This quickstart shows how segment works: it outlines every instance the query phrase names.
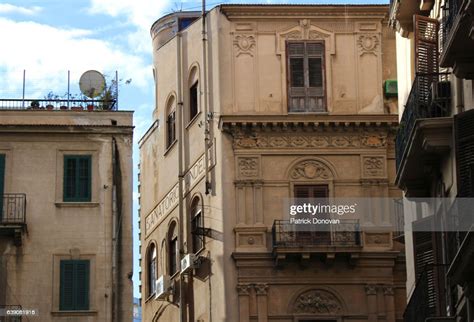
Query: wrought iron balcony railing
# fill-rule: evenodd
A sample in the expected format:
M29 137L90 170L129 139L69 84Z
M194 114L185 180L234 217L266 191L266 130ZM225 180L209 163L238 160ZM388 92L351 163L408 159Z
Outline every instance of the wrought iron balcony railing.
M462 2L462 0L445 0L444 6L442 8L443 12L442 23L442 40L441 42L442 46L442 50L446 50L447 43L453 26L455 21L459 14Z
M359 221L347 219L345 220L340 220L340 224L330 225L327 231L298 231L295 224L290 224L289 220L275 220L272 229L272 233L273 247L316 247L321 246L325 247L330 246L360 246L361 244Z
M433 74L418 74L414 81L401 118L400 125L396 138L396 162L398 170L402 160L408 148L413 130L418 119L434 118L439 117L446 117L450 115L450 83L446 80L448 73L435 73Z
M102 100L80 99L9 99L0 99L0 110L23 110L27 109L38 110L90 110L88 111L97 110L104 110L113 111L117 110L117 102L115 99L111 100Z
M5 193L0 200L0 225L22 225L26 223L26 195L21 193Z

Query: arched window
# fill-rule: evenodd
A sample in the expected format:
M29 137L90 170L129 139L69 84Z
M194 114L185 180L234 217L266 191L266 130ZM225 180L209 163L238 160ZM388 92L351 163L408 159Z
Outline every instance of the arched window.
M175 274L178 270L179 250L178 240L178 236L176 226L176 222L173 222L170 226L168 233L168 261L169 275L171 276Z
M196 253L203 248L204 244L203 239L203 226L204 228L203 221L202 208L201 201L199 197L195 197L191 204L191 213L190 211L191 219L191 223L192 245L192 253Z
M169 100L169 101L167 105L166 113L166 145L167 149L169 147L175 142L176 138L176 110L174 106L174 97Z
M151 244L148 251L147 265L148 275L148 294L149 296L155 293L156 289L156 284L155 284L157 277L157 262L156 264L157 256L157 250L155 244Z
M188 81L189 91L189 105L188 118L188 122L191 122L195 117L198 113L199 109L199 90L198 73L199 71L197 67L193 67L190 73Z

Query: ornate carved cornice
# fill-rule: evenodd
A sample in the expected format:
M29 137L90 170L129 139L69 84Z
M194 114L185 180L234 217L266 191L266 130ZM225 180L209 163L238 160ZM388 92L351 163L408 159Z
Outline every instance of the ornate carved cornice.
M220 129L232 135L234 149L263 149L320 148L387 148L390 144L387 138L392 138L398 123L395 115L344 116L308 116L289 116L221 116Z

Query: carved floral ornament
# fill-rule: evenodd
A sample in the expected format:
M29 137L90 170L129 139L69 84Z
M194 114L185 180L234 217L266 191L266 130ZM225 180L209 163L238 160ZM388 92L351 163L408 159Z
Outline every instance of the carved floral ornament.
M255 37L252 35L250 35L239 34L234 37L234 46L236 50L236 54L237 58L238 56L247 54L251 56L255 55L254 54L254 50L256 43Z
M283 54L285 47L285 41L290 40L326 40L326 50L328 50L330 54L335 54L334 32L329 31L314 25L313 25L309 19L301 19L298 25L289 29L283 30L277 34L277 39L279 39L276 51L277 54Z
M374 34L364 34L358 36L357 42L361 55L365 54L366 53L376 53L380 41L378 35Z
M241 131L232 132L233 136L233 145L234 149L265 149L269 148L273 149L294 148L356 148L360 147L375 148L385 148L387 145L387 135L382 133L360 134L355 133L314 135L308 134L302 135L286 133L281 133L277 134L256 132L252 133L245 133Z
M244 177L254 177L258 176L259 170L259 159L256 157L239 157L238 160L238 168L239 176Z
M320 179L325 180L332 179L333 175L330 169L326 165L319 161L315 160L307 160L301 162L294 166L290 173L290 177L293 179Z
M339 314L343 311L342 306L338 299L334 295L329 292L322 290L311 290L300 294L294 303L293 309L293 313L323 314Z

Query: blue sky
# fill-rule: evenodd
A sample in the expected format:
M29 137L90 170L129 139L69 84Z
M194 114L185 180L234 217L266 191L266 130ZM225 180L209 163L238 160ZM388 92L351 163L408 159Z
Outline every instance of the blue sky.
M95 69L107 75L113 75L117 70L121 79L132 79L132 83L120 87L119 108L123 110L135 110L134 123L136 127L134 137L134 268L134 293L138 298L138 262L137 199L136 174L138 159L138 141L151 123L154 100L153 80L151 62L152 49L149 28L154 21L163 15L176 10L200 10L201 1L139 0L4 0L0 1L0 42L2 46L0 53L0 98L21 98L23 70L26 70L26 98L42 98L51 91L60 95L67 91L67 70L71 71L71 90L78 92L77 83L82 72L91 69ZM208 9L222 3L315 3L354 4L365 3L386 4L389 0L371 0L281 1L277 0L229 1L208 0Z

